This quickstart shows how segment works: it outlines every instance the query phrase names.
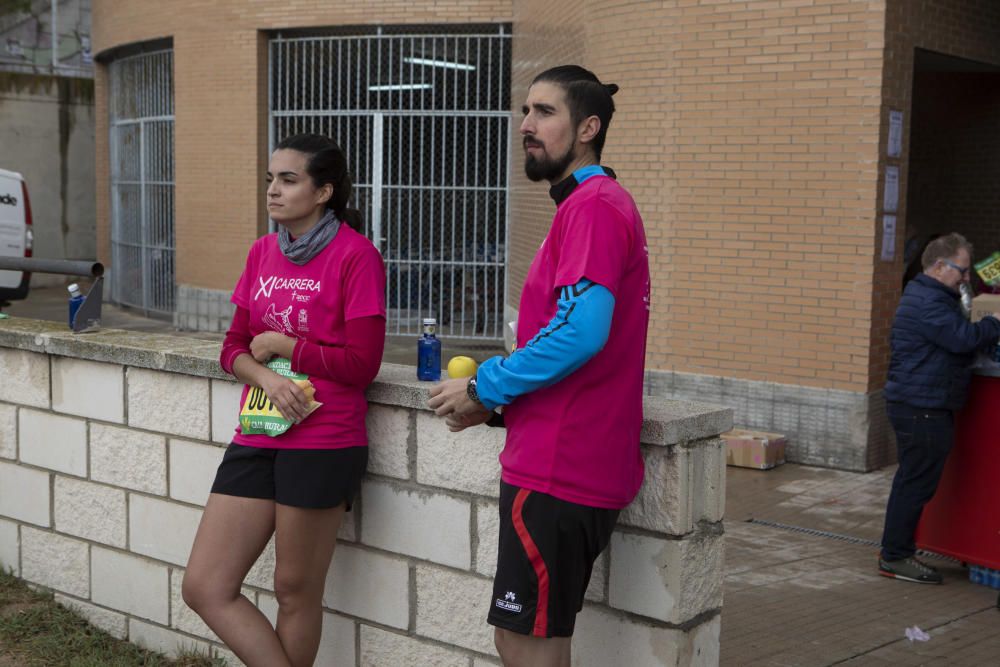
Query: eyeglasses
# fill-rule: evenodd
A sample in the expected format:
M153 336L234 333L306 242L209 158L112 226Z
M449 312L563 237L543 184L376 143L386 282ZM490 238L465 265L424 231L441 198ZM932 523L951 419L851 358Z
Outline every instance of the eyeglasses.
M969 273L971 267L962 267L948 260L941 260L945 265L959 272L963 277Z

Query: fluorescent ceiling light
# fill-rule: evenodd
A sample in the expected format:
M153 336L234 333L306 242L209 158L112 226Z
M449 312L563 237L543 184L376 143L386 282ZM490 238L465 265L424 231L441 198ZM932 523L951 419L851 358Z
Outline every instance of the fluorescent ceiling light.
M412 57L405 57L402 62L418 65L424 65L466 71L476 71L476 66L472 65L447 61Z
M427 83L413 83L411 84L397 84L373 85L368 87L368 91L374 92L389 91L401 91L422 90L431 89L433 84Z

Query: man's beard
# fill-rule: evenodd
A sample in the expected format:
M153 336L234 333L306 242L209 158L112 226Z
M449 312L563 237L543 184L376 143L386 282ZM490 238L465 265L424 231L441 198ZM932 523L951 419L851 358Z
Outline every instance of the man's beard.
M555 159L537 158L530 153L526 152L525 157L525 172L527 177L531 180L536 182L543 180L553 181L561 176L576 158L574 149L571 147L562 157Z

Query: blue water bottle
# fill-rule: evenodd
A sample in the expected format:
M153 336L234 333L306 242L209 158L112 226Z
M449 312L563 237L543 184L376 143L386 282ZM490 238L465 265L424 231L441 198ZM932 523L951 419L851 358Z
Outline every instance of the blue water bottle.
M439 381L441 376L441 343L436 337L436 318L424 318L423 323L423 334L417 343L418 353L418 359L417 376L420 381Z
M86 297L81 292L78 284L75 283L68 286L68 290L70 295L69 300L69 325L72 329L76 314Z

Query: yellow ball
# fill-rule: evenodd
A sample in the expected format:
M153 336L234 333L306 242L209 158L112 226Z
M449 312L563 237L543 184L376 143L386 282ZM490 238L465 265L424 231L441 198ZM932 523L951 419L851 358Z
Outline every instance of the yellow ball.
M475 375L478 367L476 362L472 358L465 356L455 356L448 361L447 371L450 378L454 378L469 377Z

